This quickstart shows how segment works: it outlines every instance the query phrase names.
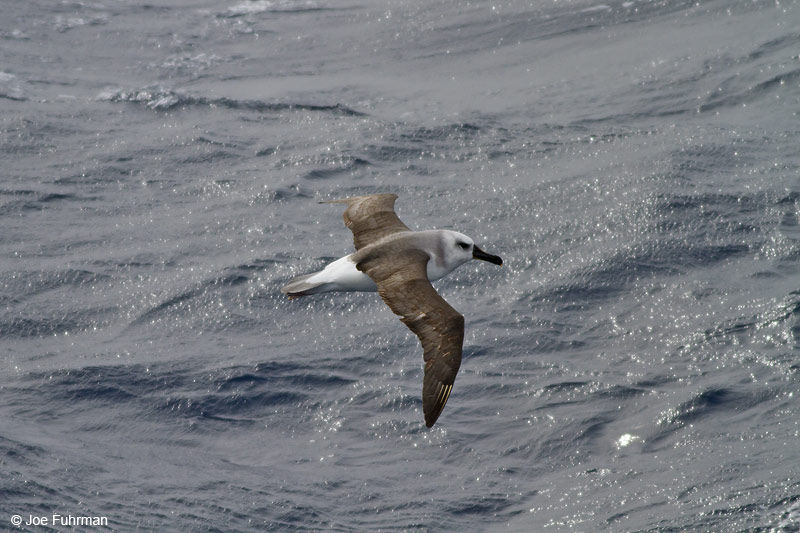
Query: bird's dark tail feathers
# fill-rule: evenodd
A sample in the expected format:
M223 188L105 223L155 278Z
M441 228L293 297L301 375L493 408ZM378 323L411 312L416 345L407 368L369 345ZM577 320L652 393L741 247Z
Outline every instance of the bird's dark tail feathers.
M327 283L318 281L316 282L307 281L312 277L319 273L315 272L309 274L303 275L295 278L281 288L281 292L285 293L291 299L314 294L325 292L324 288Z

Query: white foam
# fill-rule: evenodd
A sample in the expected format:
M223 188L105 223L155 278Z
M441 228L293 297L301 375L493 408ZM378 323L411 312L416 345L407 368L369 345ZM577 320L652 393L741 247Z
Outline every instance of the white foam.
M266 0L258 0L254 1L250 1L241 3L231 7L227 11L229 15L236 16L265 12L273 8L274 4L272 1Z
M319 7L316 3L308 1L301 2L282 0L284 1L260 0L250 0L234 5L227 10L228 16L238 16L261 13L269 11L289 11L303 9L313 9Z
M19 84L17 76L6 72L0 71L0 95L10 99L19 100L25 99L25 94L20 83Z

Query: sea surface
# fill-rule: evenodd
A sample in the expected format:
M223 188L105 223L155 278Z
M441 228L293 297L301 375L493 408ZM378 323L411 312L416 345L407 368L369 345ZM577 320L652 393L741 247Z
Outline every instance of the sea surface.
M330 531L800 532L800 5L792 0L407 0L393 1L301 0L5 1L0 18L0 531L148 531L171 532ZM447 407L434 428L425 429L421 406L422 358L419 342L375 294L329 294L289 301L279 290L285 282L353 251L340 205L319 205L323 199L395 191L399 216L413 229L450 228L471 235L484 250L504 257L504 266L471 261L434 286L466 319L464 361ZM107 518L108 526L53 525L53 515ZM49 524L13 526L13 516L49 519Z

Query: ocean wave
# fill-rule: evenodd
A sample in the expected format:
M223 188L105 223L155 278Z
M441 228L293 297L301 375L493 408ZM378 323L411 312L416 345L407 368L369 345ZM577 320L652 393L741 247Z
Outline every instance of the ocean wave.
M712 419L723 417L728 420L754 418L764 414L754 408L764 403L773 401L779 393L780 388L776 386L731 386L710 387L695 393L692 397L676 406L665 409L656 421L656 427L653 432L645 437L645 451L650 452L671 446L685 428L690 427L694 424L700 424Z
M0 98L4 98L9 100L22 101L27 99L25 92L22 87L21 83L15 75L5 72L0 71Z
M247 0L230 7L220 15L232 18L269 12L300 12L315 11L325 9L316 2L305 0Z
M215 293L221 289L233 287L249 282L250 278L245 272L229 272L202 281L176 294L162 298L160 302L150 306L131 321L128 327L133 328L146 325L151 325L163 319L176 320L183 319L187 314L191 315L215 298ZM217 326L223 328L233 326L228 322ZM211 329L213 324L206 324L207 328Z
M800 78L800 69L793 69L756 81L751 85L745 86L731 85L739 80L734 77L730 78L721 84L718 91L711 92L697 108L698 112L705 112L717 110L726 107L738 107L765 99L780 90L785 91L792 91Z
M184 419L205 418L229 424L240 424L267 416L276 407L288 407L306 413L318 402L312 398L331 389L337 390L352 385L352 380L333 373L318 371L293 363L266 362L254 365L225 367L212 371L191 368L183 364L179 368L172 364L87 366L82 368L43 373L33 373L25 377L26 386L42 390L35 404L65 405L70 411L88 406L112 403L125 412L141 412L145 416L161 419ZM45 409L41 416L59 416L58 410L52 413Z
M63 33L78 27L85 26L91 26L104 25L108 23L109 19L108 15L104 14L99 14L88 17L78 16L65 16L59 15L55 17L54 26L57 31Z
M0 287L14 294L21 300L52 290L67 288L75 288L93 285L110 280L110 276L105 273L76 268L69 268L61 270L17 271L3 274L0 278Z
M10 338L21 339L35 337L43 337L97 330L111 324L116 318L120 310L116 307L107 306L87 307L67 313L52 309L45 310L37 309L33 310L25 309L20 309L22 302L14 299L11 312L0 314L0 336Z
M175 108L206 107L222 107L231 109L252 111L262 113L274 113L294 111L318 112L344 116L364 116L365 114L340 104L323 105L298 103L272 103L255 100L240 100L224 97L212 98L193 95L157 86L136 90L114 89L103 90L97 97L98 100L119 103L133 103L142 104L151 109L158 110L167 110Z

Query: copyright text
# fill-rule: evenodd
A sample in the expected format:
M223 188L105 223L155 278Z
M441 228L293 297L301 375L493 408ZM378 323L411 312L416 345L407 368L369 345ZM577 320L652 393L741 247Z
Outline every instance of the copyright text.
M55 513L48 516L41 516L29 515L26 517L16 514L11 517L11 524L15 526L20 526L24 525L29 526L108 526L108 518L105 516L79 516L67 514L65 515Z

